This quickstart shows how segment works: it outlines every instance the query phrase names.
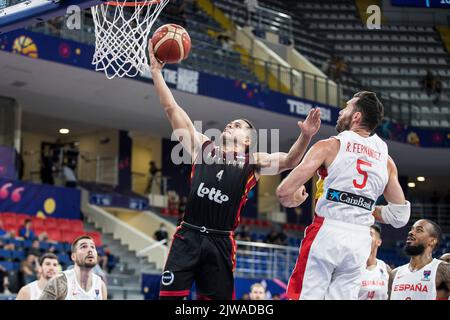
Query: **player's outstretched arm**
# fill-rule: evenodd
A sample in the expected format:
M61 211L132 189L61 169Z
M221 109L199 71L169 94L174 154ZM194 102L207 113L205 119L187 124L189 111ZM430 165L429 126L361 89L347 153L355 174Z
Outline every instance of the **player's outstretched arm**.
M301 205L307 197L303 186L323 164L328 164L330 162L329 158L337 153L340 145L339 141L333 138L322 140L313 145L307 153L301 163L281 182L276 191L277 196L284 207L295 207Z
M297 123L301 130L301 134L291 148L288 153L280 152L270 154L266 153L255 153L255 158L258 165L261 169L260 171L261 175L275 175L287 170L292 169L299 164L306 151L311 139L318 131L320 127L321 121L320 117L321 115L319 107L314 109L311 109L307 117L304 122L300 121Z
M66 298L67 294L67 279L65 275L61 274L54 277L48 281L39 299L40 300L63 300Z
M191 120L184 110L178 105L165 81L161 72L164 65L155 58L151 41L149 41L149 46L148 46L150 61L150 66L156 92L159 96L160 102L163 107L167 117L171 124L174 133L185 149L190 154L192 158L195 158L195 154L201 145L207 138L206 136L196 131L194 126Z
M377 206L373 214L375 218L378 222L389 224L396 228L400 228L404 226L408 223L410 215L410 203L406 200L402 189L398 180L398 172L394 161L389 156L388 163L388 171L389 179L383 194L389 205L383 206Z

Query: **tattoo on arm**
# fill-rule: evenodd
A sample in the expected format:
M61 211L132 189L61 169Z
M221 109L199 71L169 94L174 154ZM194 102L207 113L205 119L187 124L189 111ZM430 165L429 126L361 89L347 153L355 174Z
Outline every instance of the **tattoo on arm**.
M43 292L40 297L40 300L62 300L66 298L67 292L67 279L65 275L63 274L64 275L57 276L48 281L48 282L43 291Z
M436 287L446 287L449 292L450 290L450 264L443 262L439 264L437 271L437 280Z

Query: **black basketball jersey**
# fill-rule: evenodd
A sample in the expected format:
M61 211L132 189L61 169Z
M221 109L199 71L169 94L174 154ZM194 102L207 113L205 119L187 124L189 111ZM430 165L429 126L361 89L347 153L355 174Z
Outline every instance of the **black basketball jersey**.
M211 141L206 141L202 146L201 151L192 167L191 176L191 190L188 199L184 219L187 223L208 228L222 230L233 230L238 226L240 218L240 212L247 200L247 196L249 192L256 184L255 171L257 165L250 163L250 159L248 154L225 153Z

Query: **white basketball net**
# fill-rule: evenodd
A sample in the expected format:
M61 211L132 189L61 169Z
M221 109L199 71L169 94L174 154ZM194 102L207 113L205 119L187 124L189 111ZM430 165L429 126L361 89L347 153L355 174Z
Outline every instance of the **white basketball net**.
M147 39L153 24L169 0L144 1L128 0L130 1L118 0L113 3L109 1L91 8L95 26L95 52L93 58L92 64L95 65L96 71L104 71L108 79L127 76L132 78L148 69L147 48Z

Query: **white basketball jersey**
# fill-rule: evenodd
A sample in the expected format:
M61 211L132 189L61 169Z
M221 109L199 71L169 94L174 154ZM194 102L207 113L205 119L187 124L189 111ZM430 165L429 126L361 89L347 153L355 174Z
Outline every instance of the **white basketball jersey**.
M359 300L388 300L388 288L389 276L386 264L382 261L377 259L377 263L375 268L369 270L365 268L361 276L361 288L359 294Z
M42 293L42 291L39 287L38 284L38 280L37 280L28 284L30 291L30 300L38 300L40 297Z
M70 269L72 270L67 270L63 272L67 278L67 283L68 287L67 294L65 300L103 300L102 291L102 282L101 278L97 275L92 273L92 286L88 292L84 291L79 284L76 278L75 269Z
M437 268L442 261L434 258L431 262L419 270L414 271L410 271L409 264L404 265L398 268L392 284L391 295L390 300L434 300L437 298L436 279Z
M316 215L323 217L359 225L370 226L374 223L373 211L375 203L380 195L384 192L388 179L387 163L388 159L388 149L386 143L375 134L369 137L365 138L352 131L344 131L334 137L340 141L340 149L333 162L327 169L322 185L319 180L318 186L324 188L317 192L318 201L316 207Z

